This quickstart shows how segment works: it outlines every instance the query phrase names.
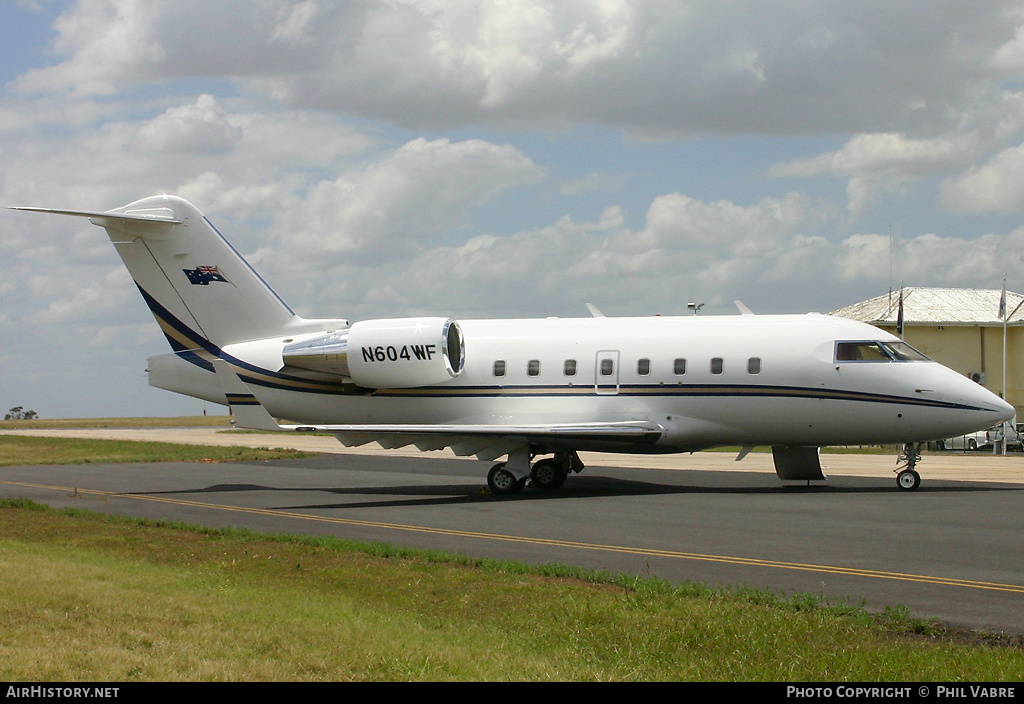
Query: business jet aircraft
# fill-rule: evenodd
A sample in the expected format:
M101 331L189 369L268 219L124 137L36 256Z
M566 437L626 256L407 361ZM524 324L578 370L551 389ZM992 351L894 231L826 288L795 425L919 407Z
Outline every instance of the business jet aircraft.
M555 488L584 467L577 452L679 453L726 445L740 446L739 461L755 446L771 446L777 475L784 480L824 480L818 456L821 445L902 443L896 484L907 491L918 487L919 442L969 433L1014 417L1014 408L969 379L930 360L894 336L864 323L823 315L756 315L706 316L606 318L593 308L591 318L524 320L454 320L443 316L371 320L305 319L298 317L193 205L177 197L156 195L104 213L31 208L20 209L84 217L105 229L174 351L147 360L150 385L229 406L241 428L331 432L346 446L375 441L387 449L411 444L424 451L450 447L457 455L497 461L486 477L491 493L518 493L529 478L540 489ZM299 425L280 426L272 417L291 419Z

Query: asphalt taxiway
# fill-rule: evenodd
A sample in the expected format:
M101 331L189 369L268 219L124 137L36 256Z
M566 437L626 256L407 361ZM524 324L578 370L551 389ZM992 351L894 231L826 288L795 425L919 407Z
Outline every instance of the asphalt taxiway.
M325 534L535 563L556 562L671 580L766 588L786 593L809 593L874 609L897 605L953 625L1024 636L1024 455L995 456L984 453L927 455L919 466L923 479L920 489L908 493L895 487L893 455L822 455L829 481L822 486L784 485L773 474L770 455L752 453L739 463L728 453L648 457L585 455L588 468L554 492L527 489L513 497L491 496L484 491L487 463L434 453L367 448L346 451L330 437L259 435L203 429L145 430L38 431L29 434L69 434L221 444L292 446L324 453L308 459L251 463L100 464L0 468L0 496L27 497L46 504L216 526L242 526L262 531Z

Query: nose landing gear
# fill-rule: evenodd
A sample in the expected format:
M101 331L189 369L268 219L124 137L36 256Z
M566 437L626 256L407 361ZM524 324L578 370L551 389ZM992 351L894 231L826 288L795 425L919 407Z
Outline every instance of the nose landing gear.
M921 456L920 451L920 443L905 443L903 453L898 457L896 470L897 475L896 479L898 487L902 490L909 491L916 490L920 484L921 478L919 474L916 470L916 465Z

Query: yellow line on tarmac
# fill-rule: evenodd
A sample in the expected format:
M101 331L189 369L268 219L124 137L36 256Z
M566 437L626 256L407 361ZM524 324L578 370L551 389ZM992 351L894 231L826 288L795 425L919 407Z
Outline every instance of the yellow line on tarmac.
M123 498L266 516L283 517L315 522L488 540L644 556L813 572L850 576L931 584L1024 594L1024 585L1004 584L954 578L782 561L625 546L610 545L555 539L500 534L335 517L321 516L284 510L244 507L141 494L114 492L0 480L0 484L58 491L87 495Z

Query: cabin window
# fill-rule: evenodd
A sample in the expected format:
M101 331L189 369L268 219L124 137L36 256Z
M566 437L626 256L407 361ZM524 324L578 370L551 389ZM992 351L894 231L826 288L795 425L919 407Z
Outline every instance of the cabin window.
M603 376L609 376L613 375L614 371L614 364L613 360L609 359L602 359L600 365L600 374Z
M494 362L493 369L493 375L496 377L501 377L505 376L506 372L506 362L503 360L498 360Z
M712 358L710 364L710 370L712 374L723 374L723 358Z
M686 372L686 358L676 358L673 363L674 375L684 375Z
M529 360L528 365L527 371L529 376L534 377L538 376L540 372L540 360Z
M748 374L759 374L761 370L761 359L757 357L753 357L748 359Z
M643 359L638 360L637 371L638 375L645 376L650 375L651 366L650 359L646 358L641 358Z
M573 359L567 359L564 363L563 370L564 376L575 376L577 372L577 360Z

